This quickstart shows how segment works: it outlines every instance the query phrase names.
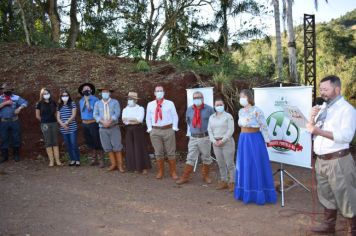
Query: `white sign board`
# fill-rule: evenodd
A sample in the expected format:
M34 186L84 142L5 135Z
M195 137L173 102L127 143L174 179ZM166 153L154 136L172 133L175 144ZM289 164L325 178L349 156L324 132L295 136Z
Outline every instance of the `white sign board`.
M285 112L287 107L292 107L301 112L304 117L310 117L310 113L312 105L312 86L301 86L299 87L281 87L259 88L254 88L255 102L257 107L258 107L263 111L268 124L269 136L271 140L270 145L268 149L270 160L273 161L302 167L311 168L311 154L312 148L311 135L306 131L305 127L301 127L291 120Z
M189 107L193 105L193 96L194 92L198 91L202 93L204 98L204 103L212 107L214 107L214 100L213 87L205 87L203 88L198 88L186 89L187 91L187 107ZM190 136L190 131L188 125L187 128L187 136Z

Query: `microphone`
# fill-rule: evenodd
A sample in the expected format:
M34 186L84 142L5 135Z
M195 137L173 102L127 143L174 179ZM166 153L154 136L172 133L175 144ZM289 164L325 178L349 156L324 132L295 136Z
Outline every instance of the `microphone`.
M314 102L314 106L317 105L319 106L323 105L324 101L325 102L323 98L321 97L317 97Z

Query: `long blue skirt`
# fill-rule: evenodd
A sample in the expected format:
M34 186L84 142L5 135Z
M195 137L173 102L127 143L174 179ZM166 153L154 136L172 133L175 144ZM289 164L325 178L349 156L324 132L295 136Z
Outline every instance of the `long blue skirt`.
M266 203L277 203L277 197L275 189L269 157L263 137L260 131L254 133L241 133L239 138L236 162L236 181L234 195L235 199L243 201L245 204L250 203L255 203L259 205L263 205Z

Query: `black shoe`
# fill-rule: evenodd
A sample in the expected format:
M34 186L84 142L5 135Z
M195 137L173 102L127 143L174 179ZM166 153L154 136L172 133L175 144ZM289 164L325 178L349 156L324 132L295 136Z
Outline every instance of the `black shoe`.
M71 161L69 165L70 166L75 166L75 161Z
M8 161L8 149L3 149L1 150L2 156L1 160L0 158L0 163L2 163Z
M76 167L79 167L80 166L80 162L78 161L76 161L75 164Z
M19 162L20 160L19 151L19 147L14 147L13 150L14 158L15 162Z

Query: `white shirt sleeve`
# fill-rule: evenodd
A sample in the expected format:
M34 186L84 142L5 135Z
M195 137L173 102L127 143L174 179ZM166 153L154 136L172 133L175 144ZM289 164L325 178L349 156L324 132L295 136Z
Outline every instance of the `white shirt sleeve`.
M172 116L173 122L172 126L173 130L177 131L179 130L178 127L178 115L174 104L172 101L171 106L172 106L170 110L171 110L171 114Z
M146 118L147 132L150 132L152 129L152 107L151 103L152 102L148 103L147 107Z
M340 120L340 126L339 128L334 130L333 135L335 144L336 143L351 143L352 140L354 136L356 127L356 113L355 109L351 106L349 106L341 113L343 114L339 114Z
M140 106L139 105L138 110L139 111L136 118L140 123L142 123L145 115L144 108Z

